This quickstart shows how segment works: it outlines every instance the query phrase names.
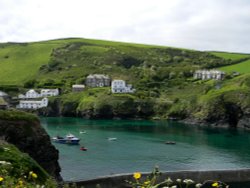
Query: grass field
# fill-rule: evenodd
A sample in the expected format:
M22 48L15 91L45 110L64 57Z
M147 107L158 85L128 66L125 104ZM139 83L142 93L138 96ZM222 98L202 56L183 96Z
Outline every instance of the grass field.
M225 66L218 69L226 72L234 72L234 71L238 72L242 74L246 73L250 73L250 60L246 60L248 61L245 61L241 63L227 66Z
M87 74L98 73L107 74L114 78L127 80L133 83L139 80L138 74L145 77L152 77L151 73L156 74L157 67L164 67L163 76L159 79L163 79L164 75L171 71L176 75L180 72L187 72L186 68L191 69L191 64L201 66L224 65L229 61L211 56L207 56L207 52L204 52L160 46L128 43L90 39L73 38L59 39L46 41L27 43L0 43L0 85L18 85L22 86L25 82L35 79L43 84L49 80L53 80L57 83L64 83L70 85L74 83L82 83ZM241 54L221 52L208 52L214 55L227 59L237 60L250 56L246 54ZM246 71L244 67L242 71Z
M49 59L50 54L52 49L58 46L58 44L36 43L32 43L25 45L15 44L4 46L0 49L0 80L1 84L16 84L18 85L23 83L26 79L34 77L39 69L41 65L47 64Z
M243 54L235 53L219 52L212 52L210 53L216 56L219 57L226 59L237 60L244 58L250 57L250 54Z
M39 69L42 65L47 65L53 48L57 48L66 44L79 42L89 44L89 46L81 50L86 53L95 55L101 52L105 52L110 46L112 47L119 46L119 48L124 49L130 53L130 51L133 51L132 47L149 48L165 48L167 47L160 46L148 45L128 43L117 42L98 40L90 39L72 38L67 39L61 39L46 41L37 42L29 43L6 43L0 44L0 84L7 85L22 85L25 81L36 77Z

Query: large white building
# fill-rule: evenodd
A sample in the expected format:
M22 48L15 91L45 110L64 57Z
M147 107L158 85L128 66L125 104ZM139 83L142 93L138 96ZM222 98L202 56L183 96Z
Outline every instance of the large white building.
M33 89L31 89L28 91L23 95L24 94L20 94L19 93L18 98L23 99L28 99L37 98L44 97L55 96L59 95L59 90L57 89L41 89L41 93L39 93Z
M221 71L217 70L197 70L196 72L195 70L194 77L196 79L208 80L210 79L221 80L225 77L225 73Z
M111 89L112 93L131 93L135 92L135 89L132 89L132 85L126 85L126 82L123 80L113 80L111 85Z
M17 108L22 109L37 109L45 107L49 106L48 105L48 98L44 98L41 100L21 100L19 101L19 105L17 105Z
M101 74L92 74L88 76L87 77L85 82L86 84L86 86L91 87L105 87L110 86L110 84L111 80L109 76Z

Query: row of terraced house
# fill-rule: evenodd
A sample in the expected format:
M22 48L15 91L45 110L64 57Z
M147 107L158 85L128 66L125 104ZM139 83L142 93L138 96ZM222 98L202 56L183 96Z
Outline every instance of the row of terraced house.
M40 108L47 107L49 101L47 97L54 96L60 95L59 94L59 90L57 89L42 89L41 88L40 93L37 91L33 89L29 89L25 94L19 94L18 97L20 99L19 103L16 107L16 108L21 109L35 109L35 110Z

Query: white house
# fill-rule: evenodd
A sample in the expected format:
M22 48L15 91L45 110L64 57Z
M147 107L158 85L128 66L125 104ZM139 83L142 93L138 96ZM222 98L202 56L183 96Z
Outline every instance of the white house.
M0 97L4 97L8 96L8 94L2 91L0 91Z
M111 85L111 89L112 93L131 93L135 92L135 89L132 89L132 85L126 85L126 82L123 80L113 80Z
M98 74L92 74L88 76L87 76L86 80L85 84L86 82L86 86L91 87L105 87L110 86L111 79L110 78L108 75Z
M225 77L225 73L221 71L217 70L197 70L196 72L195 70L194 77L196 79L208 80L210 79L221 80Z
M41 99L43 100L35 100L29 101L31 100L21 100L19 101L19 105L17 105L17 108L22 109L38 109L43 107L47 107L48 105L48 99L46 98Z
M57 89L41 89L41 92L39 93L34 90L35 89L31 89L28 91L23 95L24 94L19 94L18 97L20 99L28 99L37 98L44 97L55 96L59 95L59 90Z
M30 90L26 92L25 97L26 98L37 98L41 97L41 95L33 89L30 89Z
M41 89L41 94L39 94L43 97L55 96L59 95L59 90L57 89Z

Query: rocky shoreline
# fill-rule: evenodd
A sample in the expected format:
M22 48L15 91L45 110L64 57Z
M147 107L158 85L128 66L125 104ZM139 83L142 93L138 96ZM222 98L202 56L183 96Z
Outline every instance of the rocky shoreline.
M5 141L16 146L21 152L27 153L43 167L48 173L50 175L58 181L62 181L62 178L60 174L61 169L58 162L59 156L59 152L51 143L49 136L40 124L39 120L36 116L24 112L16 111L4 111L0 110L0 138Z

